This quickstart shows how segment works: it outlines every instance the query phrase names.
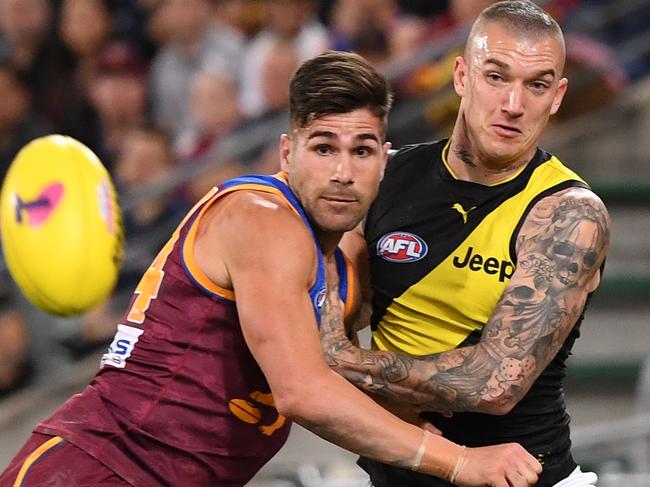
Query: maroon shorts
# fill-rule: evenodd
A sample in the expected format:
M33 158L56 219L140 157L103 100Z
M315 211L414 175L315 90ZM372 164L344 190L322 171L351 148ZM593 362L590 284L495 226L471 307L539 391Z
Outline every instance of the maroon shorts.
M0 487L72 486L85 487L95 486L112 487L127 487L129 484L87 453L57 436L51 436L39 433L33 433L23 447L13 459L7 468L0 476Z

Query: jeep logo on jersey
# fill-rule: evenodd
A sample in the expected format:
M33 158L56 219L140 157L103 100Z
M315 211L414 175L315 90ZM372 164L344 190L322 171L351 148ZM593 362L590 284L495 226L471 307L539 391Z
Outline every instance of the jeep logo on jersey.
M420 260L426 256L428 249L427 245L423 239L414 234L406 232L393 232L382 236L377 245L377 254L387 261L402 263L413 262Z
M486 258L477 252L474 252L474 248L470 246L467 251L464 257L454 256L453 261L453 265L458 268L468 267L472 271L477 272L482 271L489 275L498 275L499 281L503 282L514 274L515 267L510 261L504 260L499 261L496 257L488 257Z

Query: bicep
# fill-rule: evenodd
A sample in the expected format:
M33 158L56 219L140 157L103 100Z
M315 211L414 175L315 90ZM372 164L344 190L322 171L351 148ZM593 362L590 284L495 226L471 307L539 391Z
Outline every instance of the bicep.
M270 204L266 201L259 205L243 197L226 205L213 218L201 238L213 242L215 247L220 249L220 256L234 290L238 316L244 337L252 354L264 373L274 393L281 395L286 387L292 387L294 378L316 367L327 368L321 353L316 321L308 291L314 276L316 254L314 243L304 225L285 207Z
M482 341L491 346L496 354L514 358L524 362L536 372L535 377L552 360L582 313L588 294L595 289L599 280L599 270L609 245L609 220L602 202L590 191L579 188L572 188L546 198L533 207L521 228L517 242L517 266L504 293L485 328Z
M242 331L249 349L265 375L275 396L290 392L292 387L300 382L300 376L304 377L317 368L324 368L326 365L322 355L316 321L307 290L296 286L284 287L284 280L269 279L254 271L245 276L239 276L235 281L236 303ZM291 273L279 273L291 278Z

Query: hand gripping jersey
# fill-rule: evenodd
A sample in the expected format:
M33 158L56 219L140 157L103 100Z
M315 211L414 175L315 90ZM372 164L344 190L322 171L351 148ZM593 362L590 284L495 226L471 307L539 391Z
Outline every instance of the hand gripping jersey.
M193 253L197 224L208 207L230 192L248 190L272 193L281 197L311 229L305 214L281 175L271 176L247 176L228 181L206 195L185 218L144 275L133 296L130 307L102 361L102 368L85 391L73 397L38 427L35 431L60 436L84 450L133 485L146 487L163 486L242 486L276 453L286 440L290 425L276 410L268 383L246 345L238 319L233 291L221 288L209 280L197 266ZM325 278L322 252L315 240L318 256L317 278L309 291L317 320L321 317L319 308L325 296ZM347 263L337 250L341 297L347 303L348 285Z
M370 260L373 291L373 345L378 349L404 352L413 355L428 355L476 343L516 267L515 243L519 229L532 206L543 197L572 186L586 187L586 183L553 156L541 150L537 151L532 161L511 179L492 186L487 186L456 179L449 169L445 157L447 141L405 147L392 156L378 196L368 214L365 230ZM569 418L566 412L561 383L565 375L565 362L579 331L576 326L556 356L522 400L509 414L498 416L475 413L455 413L451 419L432 414L433 421L451 441L471 446L517 441L544 462L545 471L539 486L547 485L546 480L557 474L559 479L568 476L575 467L569 452ZM451 485L446 482L420 476L422 484L416 481L417 473L405 485ZM553 465L558 465L559 472L553 473Z

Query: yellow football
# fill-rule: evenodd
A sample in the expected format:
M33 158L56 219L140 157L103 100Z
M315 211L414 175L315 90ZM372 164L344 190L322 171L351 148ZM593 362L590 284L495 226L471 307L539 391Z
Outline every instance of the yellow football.
M123 252L123 233L120 210L110 176L96 155L87 147L73 138L60 135L50 135L30 141L15 157L5 177L0 195L0 231L4 258L10 273L27 298L36 306L49 313L64 316L76 315L88 310L108 296L116 283Z

